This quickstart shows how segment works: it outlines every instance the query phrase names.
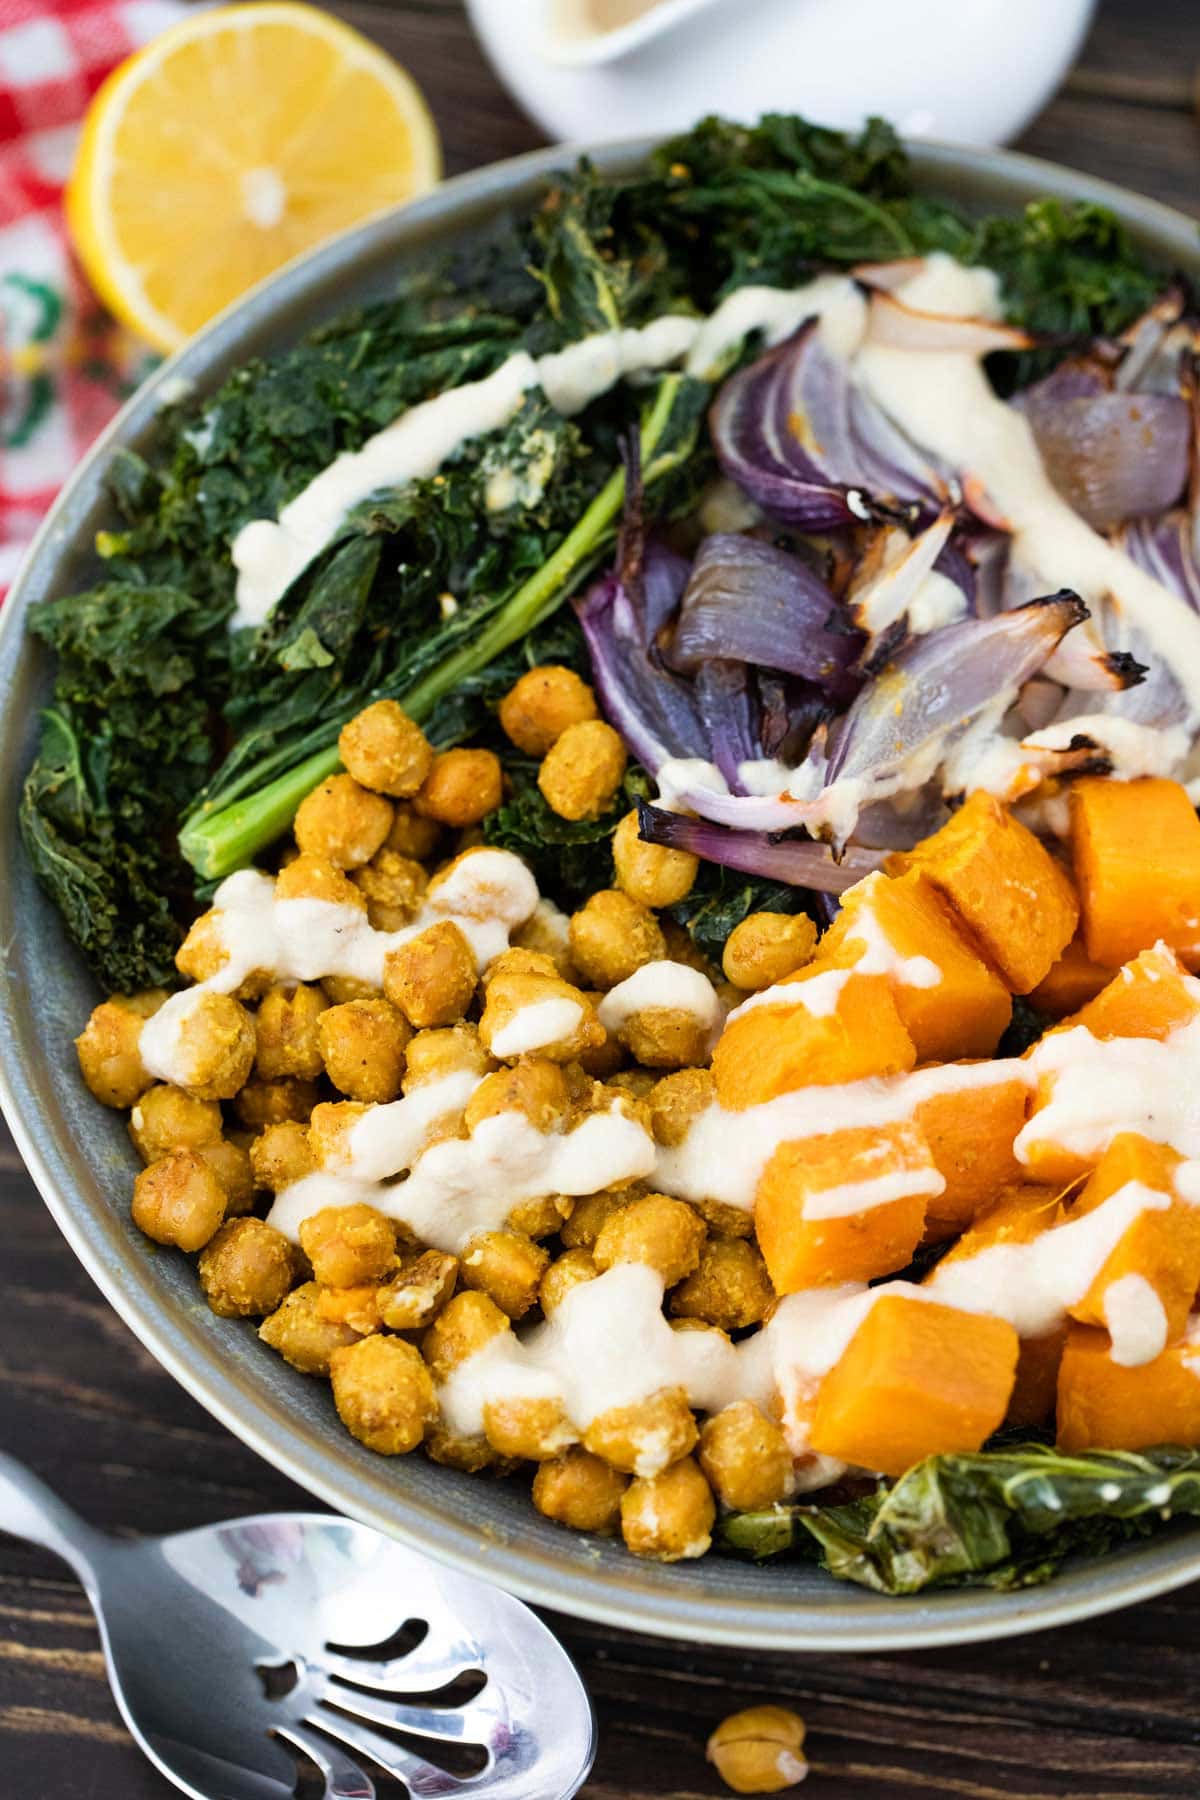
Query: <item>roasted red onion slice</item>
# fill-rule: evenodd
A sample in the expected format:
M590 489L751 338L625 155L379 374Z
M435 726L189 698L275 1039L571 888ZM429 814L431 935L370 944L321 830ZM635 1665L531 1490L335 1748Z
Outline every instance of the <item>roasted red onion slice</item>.
M1190 407L1180 395L1104 392L1056 400L1033 389L1024 396L1023 404L1049 477L1065 500L1097 531L1108 531L1133 519L1164 512L1179 500L1187 482L1192 425Z
M878 346L918 352L968 354L981 357L997 351L1025 350L1032 347L1034 341L1027 332L989 319L925 311L907 305L890 292L878 291L871 296L870 341Z
M888 851L849 846L840 861L836 861L828 845L808 839L772 839L768 834L728 829L641 802L638 806L640 834L644 841L687 851L705 860L751 874L824 893L839 894L882 866Z
M648 768L656 769L673 757L708 757L708 734L698 713L695 692L691 686L662 668L648 643L646 615L630 587L614 572L595 583L575 605L589 649L594 681L606 716L623 738L631 753ZM689 565L652 542L647 548L639 571L642 594L654 594L656 608L663 605L673 583L678 602Z

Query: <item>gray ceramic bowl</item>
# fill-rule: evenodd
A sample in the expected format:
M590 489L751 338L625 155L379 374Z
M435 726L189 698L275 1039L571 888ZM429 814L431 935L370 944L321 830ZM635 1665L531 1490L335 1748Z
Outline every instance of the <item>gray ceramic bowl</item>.
M0 894L0 1042L4 1043L0 1101L31 1173L65 1235L107 1298L156 1358L220 1420L271 1463L334 1507L536 1602L619 1625L687 1639L779 1648L865 1650L983 1639L1044 1627L1122 1606L1200 1576L1200 1533L1181 1530L1068 1570L1048 1587L1012 1595L970 1591L891 1601L833 1581L806 1564L756 1568L714 1557L668 1568L636 1561L616 1545L568 1533L534 1513L524 1486L463 1477L416 1456L388 1461L369 1454L342 1431L325 1387L296 1374L258 1342L251 1325L215 1319L203 1302L186 1259L152 1247L129 1221L129 1196L136 1165L120 1117L98 1108L80 1082L72 1042L95 1000L95 990L28 869L17 835L16 803L50 676L48 662L22 632L22 614L32 602L71 591L89 578L93 533L107 519L104 468L116 445L144 443L162 406L182 378L207 390L249 355L279 347L350 302L384 291L405 263L482 226L505 206L526 207L571 153L556 148L461 178L404 211L369 222L279 274L216 321L141 388L75 474L46 522L0 621L0 792L6 794ZM1200 273L1200 242L1193 220L1101 183L1021 156L929 146L914 151L921 182L969 205L1005 209L1042 195L1103 200L1162 263ZM613 170L633 167L648 151L645 143L600 149L595 160Z

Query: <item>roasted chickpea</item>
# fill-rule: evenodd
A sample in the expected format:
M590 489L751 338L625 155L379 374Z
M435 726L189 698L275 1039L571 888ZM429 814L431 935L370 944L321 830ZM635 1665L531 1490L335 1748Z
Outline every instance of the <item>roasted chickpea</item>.
M661 1275L665 1286L672 1287L697 1268L707 1228L686 1202L654 1192L631 1200L608 1219L596 1238L592 1254L601 1272L623 1263L641 1263L653 1268Z
M623 1495L620 1506L622 1534L627 1547L633 1554L667 1563L702 1556L709 1550L717 1510L708 1483L693 1457L686 1456L653 1477L635 1479Z
M263 996L257 1016L257 1046L255 1065L257 1075L266 1081L290 1076L313 1081L321 1075L323 1067L318 1031L319 1020L330 1002L318 986L300 984L274 986Z
M433 856L441 836L442 828L437 820L423 817L410 802L399 802L395 805L393 822L385 845L386 849L420 862L426 862Z
M382 1324L379 1302L380 1287L368 1283L355 1286L338 1288L325 1286L319 1287L316 1305L321 1317L331 1323L347 1326L361 1337L380 1331Z
M577 971L570 954L569 937L569 918L552 901L542 898L538 903L533 914L512 933L511 941L513 945L545 956L552 962L557 973L566 981L577 984Z
M666 945L666 954L669 960L681 963L698 971L715 983L719 979L720 971L708 958L698 946L688 930L668 915L664 914L658 920Z
M306 1282L289 1294L278 1308L267 1317L259 1328L259 1337L296 1369L309 1375L329 1377L331 1352L357 1341L357 1335L348 1325L331 1322L322 1315L317 1304L319 1291L316 1282Z
M427 874L420 863L386 847L379 851L369 864L355 871L352 878L366 898L369 923L377 930L387 932L397 931L409 924L419 909L428 881Z
M586 1448L620 1470L643 1477L654 1476L688 1453L697 1442L697 1426L683 1387L665 1387L636 1402L607 1409L590 1422L582 1437Z
M655 1070L634 1067L619 1070L606 1080L605 1087L616 1095L627 1096L635 1101L645 1103L654 1091L658 1081L658 1076Z
M312 1265L314 1276L319 1284L340 1288L381 1282L393 1273L396 1266L395 1230L390 1220L366 1203L356 1202L345 1206L328 1206L303 1220L299 1227L300 1244Z
M541 1280L550 1260L548 1252L539 1245L513 1231L503 1229L475 1234L462 1253L460 1268L461 1279L465 1288L485 1292L510 1319L519 1320L536 1304Z
M276 878L275 895L276 899L316 899L335 904L352 906L365 913L367 909L366 897L350 878L328 858L316 854L304 853L296 857L281 870Z
M502 798L502 769L498 758L488 750L459 748L440 753L412 803L418 813L443 824L459 828L475 824L499 806Z
M232 1217L246 1214L253 1208L255 1185L250 1157L246 1149L226 1138L202 1145L197 1152L217 1177L226 1195L226 1217Z
M229 960L229 952L222 935L220 910L210 909L193 921L175 957L175 964L181 974L195 982L206 982L219 972Z
M656 1142L667 1148L679 1147L695 1121L716 1102L715 1081L708 1069L692 1068L666 1075L656 1083L650 1096L651 1126Z
M381 998L382 986L351 976L324 976L320 983L322 990L332 1006L336 1006L359 1000Z
M315 1168L336 1168L346 1163L348 1155L347 1135L368 1109L364 1104L350 1101L322 1102L314 1108L309 1121L307 1136L308 1153Z
M708 1021L686 1008L648 1006L629 1014L617 1031L619 1038L639 1064L652 1069L678 1069L707 1063L710 1059L712 1028Z
M362 787L397 798L408 798L417 792L429 773L435 755L422 730L393 699L378 700L358 714L340 731L338 743L339 754L348 772Z
M607 990L629 978L639 967L665 957L665 943L658 923L646 908L616 889L598 891L570 918L569 937L572 957L586 982L595 989Z
M578 1433L572 1425L561 1401L550 1397L513 1396L489 1401L484 1408L485 1435L495 1450L503 1456L538 1462L557 1456L578 1441Z
M221 1139L223 1126L220 1105L214 1100L200 1099L180 1088L164 1083L149 1088L134 1105L130 1115L128 1130L134 1145L144 1162L151 1163L177 1149L198 1149Z
M373 1335L353 1344L333 1350L330 1357L330 1375L335 1405L342 1422L352 1435L380 1455L408 1454L421 1443L438 1410L432 1379L416 1348L398 1338Z
M410 1261L406 1261L397 1275L377 1292L380 1320L390 1330L404 1331L422 1329L429 1326L452 1296L458 1279L459 1263L455 1256L435 1250L426 1250Z
M454 1369L500 1334L511 1331L510 1320L493 1301L482 1292L461 1291L450 1299L424 1335L421 1351L436 1381L444 1382Z
M740 1794L776 1793L799 1784L806 1776L809 1768L803 1754L807 1726L796 1713L778 1706L766 1705L750 1708L726 1718L709 1737L705 1755L729 1788Z
M597 707L593 691L574 671L560 665L539 665L523 674L502 701L499 710L500 724L511 741L528 756L542 758L569 727L597 718Z
M255 1021L242 1005L227 994L201 991L179 1021L173 1056L178 1084L196 1097L209 1100L229 1099L236 1095L246 1081L254 1061L256 1042Z
M469 1474L478 1474L485 1470L501 1473L505 1469L501 1458L482 1433L466 1437L455 1435L439 1417L428 1429L423 1448L426 1454L433 1462Z
M577 1199L569 1218L564 1224L561 1235L564 1245L569 1249L592 1249L607 1221L630 1201L628 1192L608 1189Z
M567 1081L560 1064L540 1058L531 1058L525 1062L496 1070L484 1078L467 1103L464 1116L468 1130L473 1131L486 1118L516 1111L521 1112L543 1135L562 1129L570 1109L570 1093Z
M224 1221L227 1203L225 1189L198 1151L178 1150L156 1160L141 1172L134 1183L132 1216L139 1229L158 1243L175 1246L190 1253L203 1249Z
M702 1246L697 1268L676 1287L670 1298L670 1312L677 1317L696 1319L730 1332L762 1322L775 1299L774 1290L760 1251L744 1237L709 1238Z
M701 1430L698 1454L701 1467L723 1505L738 1510L754 1510L768 1507L786 1498L794 1487L793 1460L781 1427L765 1416L753 1402L745 1400L733 1403L710 1417Z
M618 733L603 720L593 719L568 726L544 757L538 773L538 786L549 807L561 817L573 821L596 818L608 810L623 780L627 761L625 746Z
M640 838L638 814L636 809L623 816L614 834L612 849L618 887L642 905L653 908L667 907L678 903L691 891L698 873L699 859L693 854L645 842Z
M249 1081L235 1097L234 1107L240 1121L251 1130L260 1130L270 1125L287 1121L306 1123L319 1100L319 1090L315 1082L292 1078L284 1078L274 1081Z
M384 966L384 989L387 999L397 1006L414 1027L448 1026L463 1018L474 996L477 979L475 956L462 930L448 919L431 926L387 954Z
M134 1104L150 1085L153 1078L143 1067L139 1049L139 1040L146 1015L127 1001L116 996L96 1007L75 1044L84 1081L92 1094L104 1105L124 1110Z
M324 858L339 869L355 869L370 861L387 839L393 818L390 802L361 785L349 774L335 774L321 783L306 796L297 810L293 830L300 853Z
M198 1264L198 1277L211 1309L221 1317L261 1316L277 1311L293 1284L296 1267L291 1246L282 1234L256 1217L243 1217L225 1223L202 1251Z
M518 1202L510 1211L505 1222L508 1229L536 1241L556 1235L573 1209L573 1198L561 1195L548 1195Z
M818 934L813 920L803 913L756 912L750 914L735 927L725 944L722 961L726 978L742 990L760 991L772 986L811 962L815 954Z
M399 1095L405 1063L405 1051L413 1032L403 1014L386 999L355 1000L328 1010L318 1021L318 1042L325 1069L333 1085L356 1102L387 1103Z
M544 1273L539 1291L539 1303L543 1312L548 1315L561 1303L575 1286L594 1279L600 1273L590 1252L581 1247L565 1252L550 1264Z
M480 1039L494 1057L512 1059L531 1054L565 1063L604 1043L606 1034L589 999L554 973L509 971L495 974L486 985L486 1000L479 1026Z
M615 1033L607 1030L602 1024L603 1037L601 1042L580 1052L578 1061L586 1073L594 1080L605 1083L612 1081L622 1070L628 1059L628 1052ZM593 1008L597 1009L605 996L599 991L585 991L584 997Z
M461 1023L448 1029L423 1030L416 1033L407 1046L405 1075L402 1085L405 1095L456 1072L483 1075L497 1067L479 1041L475 1025Z
M628 1477L582 1447L573 1447L553 1459L541 1463L534 1476L532 1494L534 1505L542 1514L574 1530L612 1535L619 1525L621 1499L628 1485Z

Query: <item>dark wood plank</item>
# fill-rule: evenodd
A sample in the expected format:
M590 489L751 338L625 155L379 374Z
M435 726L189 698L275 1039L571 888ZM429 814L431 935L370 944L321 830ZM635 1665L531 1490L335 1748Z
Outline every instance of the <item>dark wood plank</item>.
M723 1791L702 1756L711 1725L734 1707L765 1698L793 1705L809 1720L813 1775L804 1791L816 1800L914 1800L923 1795L982 1800L1193 1800L1200 1791L1200 1614L1196 1592L1190 1590L1106 1621L999 1645L887 1657L811 1657L732 1652L663 1643L559 1618L552 1622L578 1657L601 1714L602 1754L587 1793L596 1800L690 1799ZM251 1510L313 1503L227 1434L161 1372L90 1285L3 1138L0 1142L0 1442L33 1464L95 1523L113 1530L169 1531ZM0 1795L18 1800L160 1800L171 1791L132 1748L111 1702L86 1601L55 1560L6 1538L0 1541ZM1200 212L1200 144L1191 107L1192 76L1200 58L1200 7L1186 0L1104 0L1075 73L1022 141L1024 146ZM336 9L402 58L431 97L452 172L535 146L541 135L504 94L473 40L459 0L350 0Z

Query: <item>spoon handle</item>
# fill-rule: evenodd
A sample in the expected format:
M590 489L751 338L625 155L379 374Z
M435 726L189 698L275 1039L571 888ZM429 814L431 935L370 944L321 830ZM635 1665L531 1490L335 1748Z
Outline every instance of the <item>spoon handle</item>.
M99 1536L22 1463L0 1451L0 1529L49 1549L65 1559L90 1588L93 1582L92 1556Z

